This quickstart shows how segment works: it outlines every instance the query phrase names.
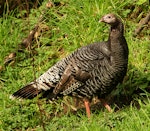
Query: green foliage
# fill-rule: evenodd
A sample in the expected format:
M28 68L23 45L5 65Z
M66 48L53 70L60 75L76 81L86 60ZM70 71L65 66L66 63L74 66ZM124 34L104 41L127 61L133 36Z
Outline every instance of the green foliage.
M141 5L147 2L147 0L139 0L135 3L138 5Z
M144 37L133 37L133 32L137 25L134 20L129 17L133 10L128 7L134 3L129 0L124 1L112 0L108 1L102 0L62 0L61 2L57 1L58 5L51 7L48 11L43 14L44 21L39 25L41 29L39 37L33 43L32 47L36 53L26 49L22 52L17 52L18 44L26 37L37 22L39 17L45 8L46 1L39 9L31 11L29 18L20 19L20 14L14 16L12 11L12 15L0 17L0 64L3 68L0 73L0 130L4 131L15 130L43 130L42 125L44 125L47 130L90 130L98 131L101 130L148 130L149 128L150 114L149 99L143 104L142 100L137 100L140 104L140 110L137 110L131 103L130 107L125 107L117 112L109 113L100 109L92 113L91 119L89 122L84 112L79 112L75 115L71 114L63 115L60 117L55 116L54 114L62 111L61 101L59 101L54 104L46 104L46 100L40 100L36 99L32 100L25 100L21 101L17 100L10 100L8 96L24 85L34 80L34 78L39 76L60 59L64 57L79 47L89 44L93 42L107 40L108 34L108 26L98 23L99 18L105 14L112 12L120 16L124 21L126 29L125 35L128 43L130 52L129 59L129 66L126 80L123 84L118 86L116 91L116 95L131 95L135 90L140 88L143 90L149 86L150 82L150 50L148 30L144 30L143 33ZM16 52L17 55L14 63L12 64L4 65L4 58L11 52ZM41 111L39 111L38 102L40 104ZM136 97L134 95L130 97Z

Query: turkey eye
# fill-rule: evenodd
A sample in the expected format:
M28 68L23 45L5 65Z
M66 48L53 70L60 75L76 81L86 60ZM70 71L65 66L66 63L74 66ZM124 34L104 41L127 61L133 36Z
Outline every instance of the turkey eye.
M111 17L112 16L108 16L109 20Z

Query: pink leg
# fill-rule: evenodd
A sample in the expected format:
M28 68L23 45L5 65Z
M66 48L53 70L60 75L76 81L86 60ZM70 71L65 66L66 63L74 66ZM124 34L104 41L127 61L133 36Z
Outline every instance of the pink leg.
M85 103L86 112L89 119L90 117L90 108L89 101L88 100L84 100L84 105Z
M110 112L112 112L112 110L110 106L108 104L104 99L100 99L101 102L106 109Z

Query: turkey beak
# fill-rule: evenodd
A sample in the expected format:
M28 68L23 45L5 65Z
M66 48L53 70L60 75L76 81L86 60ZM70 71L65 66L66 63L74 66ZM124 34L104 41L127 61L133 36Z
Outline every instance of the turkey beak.
M104 22L104 18L103 17L98 21L100 22Z

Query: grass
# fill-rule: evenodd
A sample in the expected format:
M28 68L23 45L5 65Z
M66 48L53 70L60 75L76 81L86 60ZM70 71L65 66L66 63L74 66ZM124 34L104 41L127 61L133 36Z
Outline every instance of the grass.
M25 19L18 18L13 11L11 15L4 15L0 20L0 64L3 68L0 73L0 130L4 131L17 130L29 130L27 131L36 130L43 130L42 124L46 130L60 130L64 131L71 130L83 130L87 131L93 130L97 131L106 130L125 130L148 130L150 127L149 123L150 121L150 103L149 99L143 100L142 93L139 100L136 95L132 96L137 100L140 105L140 109L139 110L132 104L125 106L116 112L109 113L105 110L100 109L93 112L90 122L86 117L85 112L79 111L75 115L70 113L52 118L49 116L62 110L61 102L56 103L54 107L52 104L46 104L45 100L39 100L35 99L31 101L29 100L21 101L15 100L13 101L9 99L9 95L24 85L34 80L35 76L37 77L44 72L51 66L59 60L78 48L96 41L100 41L107 40L108 34L108 26L97 22L102 15L112 12L118 14L124 21L126 29L125 35L127 40L130 52L129 59L129 66L126 80L122 85L118 86L117 93L117 97L125 94L130 95L138 88L144 89L149 86L150 76L150 59L149 30L143 30L141 37L133 37L133 32L137 25L138 21L130 19L128 16L133 11L129 8L125 8L130 5L131 5L130 0L124 1L121 3L116 0L107 1L101 0L62 0L60 5L51 8L44 14L44 20L40 25L41 30L38 39L34 43L33 48L37 53L35 56L30 50L26 50L23 52L16 52L19 43L28 35L29 31L33 28L44 8L46 1L38 10L31 10L29 18ZM5 56L14 51L18 54L14 63L10 63L5 67L4 62ZM40 105L41 111L39 111L39 103ZM33 57L34 59L34 68L33 65ZM148 92L145 96L149 96ZM115 108L115 104L111 106Z

